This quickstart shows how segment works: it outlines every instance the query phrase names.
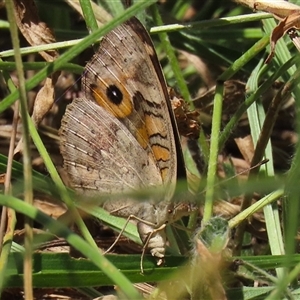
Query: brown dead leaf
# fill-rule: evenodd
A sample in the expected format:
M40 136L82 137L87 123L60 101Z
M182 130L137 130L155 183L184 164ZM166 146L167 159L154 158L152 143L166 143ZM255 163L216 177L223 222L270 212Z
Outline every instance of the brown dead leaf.
M30 45L34 46L52 43L56 41L51 29L47 25L47 24L41 21L39 17L37 8L33 0L14 0L14 4L15 10L14 10L16 22L19 29ZM54 102L54 87L60 74L60 71L54 73L51 77L46 79L43 88L39 92L35 100L32 118L36 126L39 124L45 115L51 108ZM60 55L56 50L40 51L39 53L48 63L53 61ZM22 140L20 140L18 145L15 150L15 153L22 151Z
M40 21L38 14L37 8L33 0L14 0L15 12L15 18L19 29L30 45L40 45L47 44L55 42L55 38L50 28L45 23ZM56 50L50 50L48 51L41 51L40 54L45 60L49 62L55 60L59 55Z
M38 125L46 114L50 110L53 105L54 101L54 85L57 80L57 79L53 80L54 77L58 75L56 73L52 75L52 78L46 78L44 85L39 91L37 95L34 103L34 107L32 115L32 119L36 127ZM19 152L22 152L23 148L23 138L21 138L18 143L14 151L14 155Z
M269 55L266 60L266 64L271 60L274 55L275 47L277 42L284 34L288 33L293 42L298 50L300 52L300 43L297 35L294 31L300 29L300 6L296 4L291 3L287 1L278 0L276 1L262 0L260 1L255 1L253 6L254 10L263 11L271 13L274 17L280 21L278 25L273 30L270 38L270 42L271 50Z
M46 78L44 85L39 91L36 97L33 110L32 116L32 120L33 120L35 125L39 124L45 115L51 108L53 104L54 100L54 89L53 82L52 78Z
M282 20L284 18L292 14L297 11L299 11L300 7L296 4L283 0L270 1L270 0L263 0L259 1L254 1L253 5L253 9L259 11L264 11L273 14L275 18Z
M270 39L270 43L271 49L270 53L265 62L269 63L273 56L274 56L276 43L281 37L289 31L295 29L300 29L300 11L295 11L297 12L294 12L290 15L286 17L278 23L278 24L273 30Z
M253 141L251 135L247 135L244 137L238 137L234 139L240 151L244 158L247 163L250 163L253 157L254 153L254 146Z
M67 210L64 204L51 198L52 197L47 197L46 195L40 194L39 195L35 195L34 200L34 206L44 213L50 216L55 219L59 219L66 211Z
M14 0L15 10L15 16L17 24L21 32L26 39L32 46L52 43L56 41L51 29L45 23L40 20L38 13L37 8L33 0ZM54 87L61 72L55 72L51 77L46 79L44 87L39 92L35 101L33 114L32 117L36 126L41 121L45 114L49 111L53 104L54 100ZM55 60L60 54L55 50L50 50L48 51L43 51L39 52L40 54L46 61L51 62Z

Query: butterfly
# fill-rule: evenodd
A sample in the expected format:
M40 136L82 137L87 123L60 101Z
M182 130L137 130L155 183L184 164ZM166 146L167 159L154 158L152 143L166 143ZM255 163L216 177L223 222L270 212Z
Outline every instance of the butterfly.
M67 107L60 130L60 149L71 186L80 194L91 197L99 195L107 195L107 200L103 204L103 208L114 215L125 218L132 216L137 220L137 229L145 248L150 249L150 253L157 258L157 265L162 264L165 254L167 240L164 226L190 214L192 208L188 201L176 202L172 201L177 179L186 177L179 136L169 97L166 83L151 39L147 31L137 18L132 18L104 36L98 50L86 66L82 81L84 97L76 99ZM129 197L127 193L153 187L159 192L139 200ZM116 200L111 200L109 196L116 193L125 195Z

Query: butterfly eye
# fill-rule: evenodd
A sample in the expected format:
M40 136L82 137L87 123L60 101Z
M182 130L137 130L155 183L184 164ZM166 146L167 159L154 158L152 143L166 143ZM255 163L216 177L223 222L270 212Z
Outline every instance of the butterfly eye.
M107 88L106 93L107 97L115 104L118 105L122 102L123 98L123 94L122 93L117 86L113 85L111 85Z

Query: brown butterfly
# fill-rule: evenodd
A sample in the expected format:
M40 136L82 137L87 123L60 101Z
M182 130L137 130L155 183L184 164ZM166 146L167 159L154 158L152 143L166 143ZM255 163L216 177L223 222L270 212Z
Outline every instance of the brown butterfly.
M111 31L104 37L97 52L87 64L82 81L84 97L76 99L69 105L63 118L60 133L60 147L66 170L73 188L80 193L88 196L107 195L108 199L103 205L106 210L117 216L125 218L132 216L137 220L138 231L145 248L149 248L152 255L158 258L158 265L162 263L165 254L166 242L165 224L173 222L191 213L191 206L186 202L176 203L172 201L177 179L185 176L185 171L178 132L170 102L166 83L152 41L145 28L135 17ZM142 200L136 200L128 197L128 192L157 187L159 192ZM109 195L115 193L127 193L117 201L109 200Z

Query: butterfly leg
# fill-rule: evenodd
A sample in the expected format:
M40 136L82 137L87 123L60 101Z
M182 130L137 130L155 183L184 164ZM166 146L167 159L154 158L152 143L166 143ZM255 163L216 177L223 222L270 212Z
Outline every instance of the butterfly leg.
M132 216L129 216L127 219L125 224L122 229L118 235L115 240L110 247L103 252L104 255L111 251L112 249L117 243L121 237L126 228L127 225L132 218Z

